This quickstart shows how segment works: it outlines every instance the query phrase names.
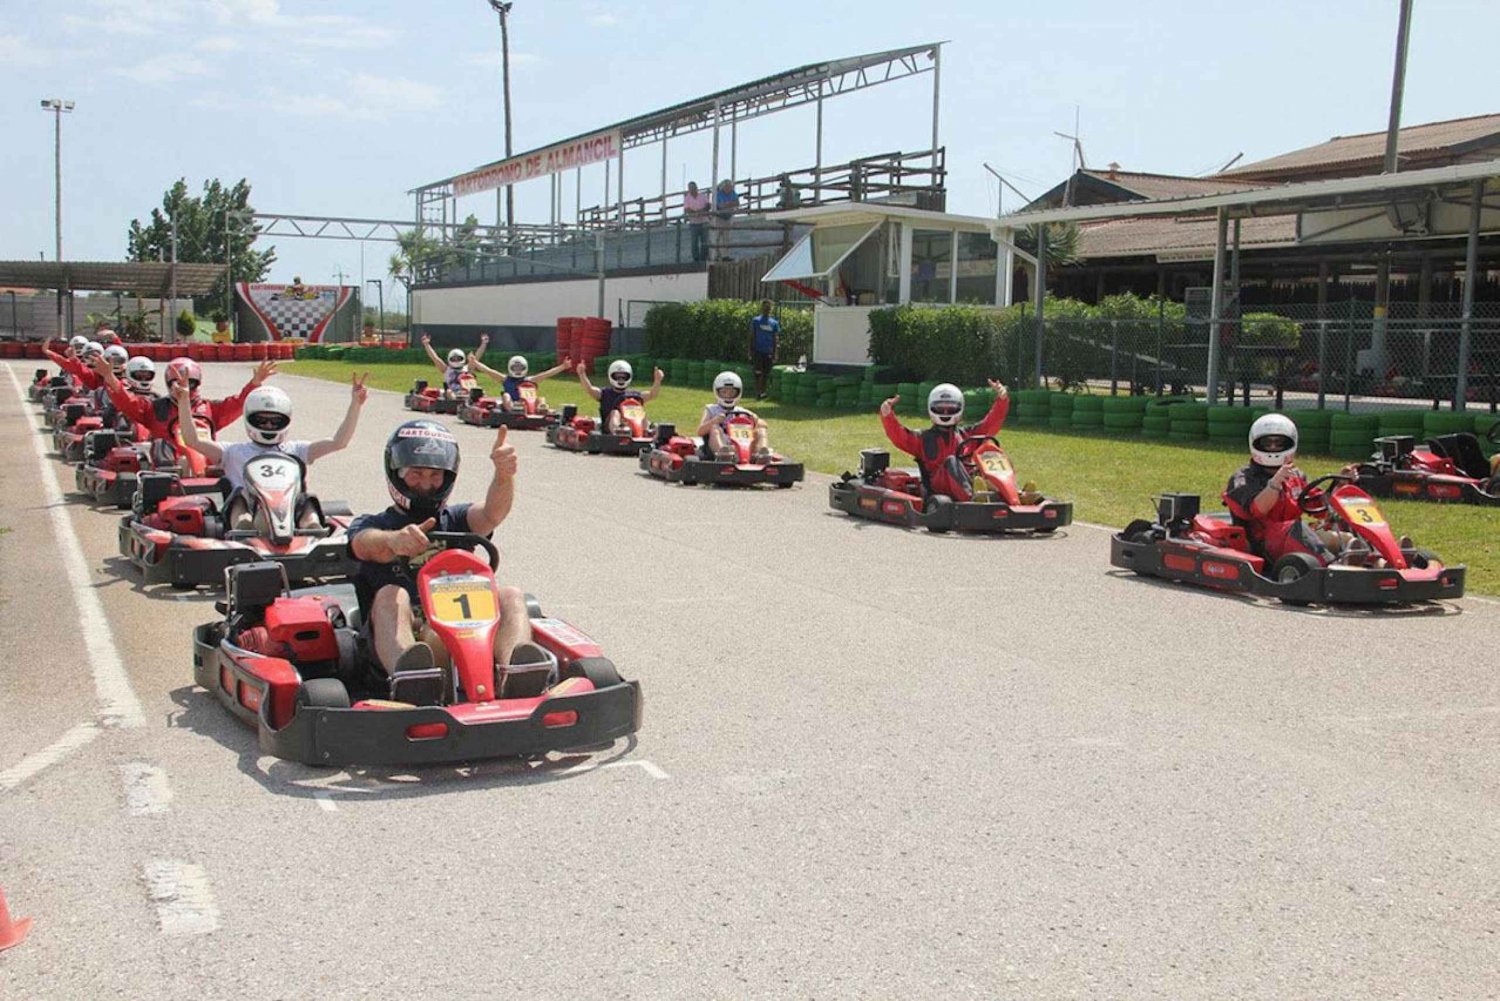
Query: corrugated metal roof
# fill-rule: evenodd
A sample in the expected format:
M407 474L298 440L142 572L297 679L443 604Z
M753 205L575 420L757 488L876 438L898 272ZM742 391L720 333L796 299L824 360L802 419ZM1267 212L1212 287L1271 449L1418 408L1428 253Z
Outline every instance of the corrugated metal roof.
M1209 259L1213 255L1217 231L1215 219L1169 218L1135 218L1089 223L1079 227L1078 254L1082 259L1177 254L1201 250ZM1241 224L1241 247L1292 246L1296 241L1296 216L1276 216L1244 219Z
M65 289L77 291L127 292L150 296L166 296L173 287L172 275L174 264L155 262L56 262L24 261L0 261L0 285L11 285L42 289ZM179 263L175 265L175 290L178 296L194 296L206 294L226 271L224 264Z
M1218 177L1201 178L1117 170L1088 170L1083 173L1134 192L1145 198L1165 198L1207 194L1226 193L1265 186L1253 180Z
M1256 176L1267 176L1314 170L1325 171L1342 166L1349 167L1365 161L1382 163L1387 134L1382 130L1359 135L1334 137L1326 142L1241 166L1216 176L1222 179ZM1491 139L1500 142L1500 113L1410 126L1399 130L1397 143L1398 157L1427 158L1456 147Z

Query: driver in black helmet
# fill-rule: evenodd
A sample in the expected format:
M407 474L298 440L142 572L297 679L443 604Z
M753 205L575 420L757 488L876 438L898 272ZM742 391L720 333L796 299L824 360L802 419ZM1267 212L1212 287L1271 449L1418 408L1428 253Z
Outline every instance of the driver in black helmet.
M351 553L361 563L354 580L361 607L367 610L367 626L376 658L392 679L392 699L406 703L429 704L440 702L444 686L436 666L448 658L435 634L423 624L414 576L402 559L421 555L430 548L427 532L466 532L487 537L511 512L518 457L502 426L489 455L494 471L482 504L446 504L459 470L459 443L444 425L430 420L414 420L401 424L387 441L384 458L386 479L394 504L383 512L359 516L348 529ZM509 666L542 662L550 656L530 642L531 632L523 594L517 587L499 588L501 624L494 641L495 660L503 676Z

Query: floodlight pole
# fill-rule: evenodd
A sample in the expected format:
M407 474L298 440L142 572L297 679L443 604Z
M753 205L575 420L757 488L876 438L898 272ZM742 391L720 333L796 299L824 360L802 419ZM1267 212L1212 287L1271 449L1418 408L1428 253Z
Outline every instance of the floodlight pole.
M941 46L939 45L934 47L932 54L933 64L933 101L931 129L932 136L931 148L935 158L939 143L939 114L940 92Z
M383 282L379 279L367 279L366 284L372 283L377 285L379 308L379 332L382 339L384 334L384 317L383 294Z
M508 15L513 5L513 0L489 0L490 5L499 17L502 40L502 72L504 115L505 125L504 132L505 156L508 161L512 155L512 120L508 47ZM513 215L514 211L513 186L506 183L505 190L507 241L513 243Z
M1226 210L1221 206L1216 212L1216 241L1214 254L1207 354L1206 388L1208 405L1213 406L1218 404L1219 359L1219 331L1220 315L1223 309L1223 291L1228 221Z
M1392 174L1398 171L1398 142L1412 8L1411 0L1401 0L1398 19L1398 29L1387 134L1382 173ZM1390 257L1388 249L1380 254L1376 276L1376 299L1372 323L1369 362L1378 374L1386 369L1386 332L1389 292Z
M61 154L60 133L61 114L72 112L75 106L74 101L58 98L42 99L39 106L44 110L54 113L55 218L55 261L62 263L62 247L61 224L62 215L61 202L61 173L60 162ZM60 284L57 292L56 307L58 323L58 333L62 338L63 290Z

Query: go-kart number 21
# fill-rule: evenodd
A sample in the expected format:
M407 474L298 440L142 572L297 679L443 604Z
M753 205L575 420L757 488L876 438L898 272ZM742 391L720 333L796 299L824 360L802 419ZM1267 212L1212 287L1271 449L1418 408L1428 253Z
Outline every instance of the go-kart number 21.
M1346 504L1345 508L1352 522L1365 525L1383 524L1384 521L1378 510L1367 504L1354 503L1356 504Z
M476 586L432 593L435 619L447 623L486 621L494 618L496 609L493 593L487 587Z

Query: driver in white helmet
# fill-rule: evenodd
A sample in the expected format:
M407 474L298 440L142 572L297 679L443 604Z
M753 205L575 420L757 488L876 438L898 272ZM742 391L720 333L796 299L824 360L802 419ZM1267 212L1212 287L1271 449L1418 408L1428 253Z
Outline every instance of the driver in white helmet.
M713 461L734 462L737 456L727 437L728 421L737 414L747 416L754 421L751 461L757 463L768 463L772 461L772 454L768 442L768 428L766 422L751 410L738 406L743 394L743 381L737 373L723 370L713 380L714 401L706 405L695 433L703 438L702 457Z
M51 350L52 339L45 340L43 346L44 355L59 366L62 372L70 376L87 391L92 391L98 388L101 383L101 376L92 369L94 359L102 355L103 347L98 342L89 340L81 335L76 335L70 339L64 352L60 354Z
M431 345L430 335L423 333L420 339L422 345L431 361L441 374L443 390L446 398L457 399L467 396L469 386L473 384L473 376L468 367L467 361L469 357L477 358L482 355L489 341L488 333L481 335L478 348L472 355L467 355L462 348L453 348L448 353L446 359L440 357Z
M505 373L495 370L483 364L476 355L469 356L468 361L477 371L501 380L501 405L508 409L519 404L521 399L520 392L522 381L537 383L570 370L572 360L566 357L555 366L534 375L529 375L529 363L525 357L518 354L508 360ZM539 398L538 403L543 409L546 405L545 398Z
M965 402L962 391L952 383L939 384L930 391L927 404L931 426L919 432L906 427L896 417L895 406L901 397L895 395L883 402L879 412L884 431L894 446L912 455L916 460L926 493L946 496L956 501L969 501L972 497L972 477L959 458L959 448L966 439L992 437L1000 431L1008 412L1009 400L1007 387L996 379L989 379L988 384L996 393L995 403L980 421L970 426L961 425Z
M273 452L292 455L308 466L327 455L347 448L356 430L359 414L368 394L365 384L368 375L351 374L351 398L345 417L332 438L314 441L286 440L293 413L291 399L282 389L272 386L259 386L246 396L243 415L248 441L222 444L200 433L191 417L190 390L181 380L172 386L172 397L178 408L183 446L202 455L209 464L221 466L230 485L230 491L226 507L226 524L234 530L253 529L253 519L243 492L245 466L258 456ZM307 506L298 515L300 527L318 527L317 513Z
M1231 476L1222 497L1235 522L1245 528L1255 551L1274 562L1291 552L1308 552L1326 564L1350 542L1350 536L1336 531L1315 531L1304 524L1298 499L1309 480L1294 463L1298 441L1296 424L1284 414L1264 414L1252 424L1249 434L1250 462ZM1358 468L1358 463L1344 466L1340 474L1354 477Z
M606 430L614 434L621 429L620 405L628 399L639 400L644 403L656 399L665 375L660 368L653 369L653 381L651 387L643 393L630 388L633 378L633 367L625 360L619 359L610 363L607 372L607 383L596 388L588 378L586 365L579 363L576 370L580 384L586 393L599 402L600 421Z

